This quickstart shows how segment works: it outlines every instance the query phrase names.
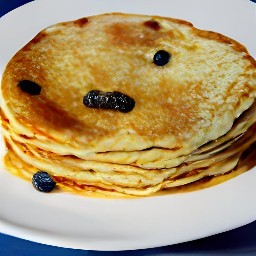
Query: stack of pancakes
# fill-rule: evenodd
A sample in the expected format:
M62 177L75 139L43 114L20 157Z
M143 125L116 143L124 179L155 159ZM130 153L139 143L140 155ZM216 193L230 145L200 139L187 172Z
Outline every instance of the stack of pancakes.
M196 29L189 22L167 18L114 13L95 16L58 24L43 30L10 60L3 75L1 89L2 96L1 113L1 121L8 152L5 158L6 168L16 174L31 180L32 175L40 170L48 172L61 188L80 189L90 195L99 193L103 195L150 195L160 190L185 185L209 176L215 176L229 172L235 168L243 152L256 141L256 102L256 63L243 46L235 41L217 33ZM120 92L134 99L135 105L131 112L125 113L112 109L92 108L86 107L83 103L84 96L94 89L104 92ZM154 63L154 55L161 50L169 53L170 61L165 65L159 66ZM36 88L25 89L20 85L26 81L30 87Z

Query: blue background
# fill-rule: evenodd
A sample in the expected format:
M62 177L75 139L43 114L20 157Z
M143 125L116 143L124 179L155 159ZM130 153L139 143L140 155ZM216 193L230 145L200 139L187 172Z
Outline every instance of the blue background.
M256 255L256 220L255 222L234 230L220 234L190 242L158 248L133 251L113 252L104 252L90 251L67 249L44 245L9 236L0 233L0 256L59 256L57 255L66 256L83 256L87 255L96 256L154 256L181 255ZM0 0L0 17L15 8L31 1L32 0ZM256 2L256 0L252 0L251 1Z

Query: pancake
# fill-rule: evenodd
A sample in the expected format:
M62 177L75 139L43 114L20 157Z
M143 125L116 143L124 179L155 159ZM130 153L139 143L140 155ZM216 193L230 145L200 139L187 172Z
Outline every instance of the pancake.
M40 170L47 171L60 184L66 184L71 189L73 184L77 184L85 190L89 187L103 194L150 195L160 190L191 183L208 176L214 176L229 172L238 164L240 156L255 140L254 134L256 118L256 62L241 44L218 33L196 29L190 22L165 17L111 13L84 18L74 21L60 23L47 28L39 33L10 60L2 77L1 90L1 121L3 132L9 151L6 163L7 169L31 179L31 175ZM21 171L17 171L19 161L21 166L27 166Z
M124 166L96 162L86 161L70 156L62 156L50 154L47 152L41 152L33 148L29 148L24 144L13 141L10 137L6 136L8 147L10 152L9 158L12 159L12 153L20 157L21 161L27 163L28 165L40 170L45 170L52 175L57 177L61 183L68 180L84 186L88 185L97 187L109 191L113 190L122 193L133 195L148 195L159 190L177 186L181 186L198 180L204 177L219 175L230 171L236 166L242 153L256 141L256 137L255 132L256 126L252 126L247 133L225 150L205 159L193 162L182 164L174 168L168 169L164 169L148 170L137 168L130 166ZM30 174L24 176L31 178L32 171ZM83 183L85 180L87 183Z

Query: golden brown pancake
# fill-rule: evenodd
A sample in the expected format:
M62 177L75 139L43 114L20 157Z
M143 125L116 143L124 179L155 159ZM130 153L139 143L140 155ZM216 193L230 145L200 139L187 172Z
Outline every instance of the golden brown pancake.
M77 182L84 188L92 186L113 192L136 195L147 195L165 188L183 185L205 177L229 172L236 166L243 151L255 141L251 128L256 120L255 107L256 85L256 62L241 44L220 34L197 29L189 22L163 17L113 13L89 17L74 21L60 23L45 29L20 50L9 62L3 75L1 87L2 93L2 124L5 137L8 143L10 157L14 155L32 169L31 174L37 170L44 170L58 178L59 183L65 179ZM134 100L135 106L125 113L115 108L96 107L92 108L84 104L83 99L87 94L96 90L104 94L118 92ZM170 59L163 65L159 65L155 59L156 55L160 51L168 52ZM30 93L22 87L23 81L30 82Z

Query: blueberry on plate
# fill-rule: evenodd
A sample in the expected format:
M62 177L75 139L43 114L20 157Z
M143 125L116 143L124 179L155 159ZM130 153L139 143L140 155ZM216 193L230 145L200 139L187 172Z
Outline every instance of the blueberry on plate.
M38 171L40 172L35 173L32 178L32 183L33 185L38 191L43 192L51 192L54 188L56 184L56 182L52 179L48 173L43 171Z

